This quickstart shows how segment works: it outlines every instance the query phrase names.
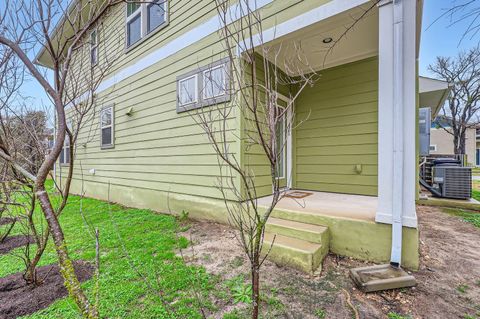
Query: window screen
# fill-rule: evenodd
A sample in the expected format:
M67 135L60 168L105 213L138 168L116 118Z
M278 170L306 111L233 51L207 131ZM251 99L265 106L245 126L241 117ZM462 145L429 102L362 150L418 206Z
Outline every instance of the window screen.
M141 15L139 14L127 22L127 45L129 46L135 43L141 39Z
M184 105L186 105L194 103L197 101L197 75L194 75L187 78L180 80L178 85L179 93L179 104L183 106Z
M165 2L161 0L158 0L153 3L149 4L147 7L147 33L149 33L156 28L165 22L166 20Z
M226 94L226 79L225 68L224 64L219 66L205 70L203 74L203 97L206 99L217 97Z
M113 107L107 107L102 110L100 114L101 137L101 147L109 147L113 146Z

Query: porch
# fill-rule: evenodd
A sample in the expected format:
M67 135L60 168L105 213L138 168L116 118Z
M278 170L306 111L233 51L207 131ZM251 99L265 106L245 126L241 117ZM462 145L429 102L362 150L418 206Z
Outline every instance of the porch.
M396 3L382 0L377 6L368 1L333 1L263 32L260 45L269 47L262 55L289 78L298 78L313 71L319 76L317 81L297 92L295 88L279 88L279 107L290 108L286 114L286 128L280 130L278 144L283 145L277 177L281 186L308 193L305 197L293 198L287 194L277 205L267 228L266 245L272 245L272 258L314 272L328 251L370 261L402 263L407 268L418 268L418 235L415 205L417 179L416 174L417 78L415 61L418 56L419 19L415 2ZM245 156L246 165L254 165L260 194L271 195L271 181L260 164L253 153ZM272 197L266 196L258 199L259 206L267 206ZM255 37L251 43L257 45ZM344 32L350 26L349 33Z
M264 242L264 250L269 252L269 258L273 261L299 269L308 273L317 273L321 271L323 258L330 252L343 256L347 256L375 262L384 262L388 260L391 252L392 234L392 228L389 224L376 222L378 198L373 196L346 194L294 189L286 191L285 196L278 202L267 223ZM404 226L402 240L402 258L404 267L412 269L418 269L418 229ZM267 207L271 201L272 196L265 196L257 200L258 206Z
M276 206L277 210L285 210L305 214L309 214L329 217L334 218L345 218L354 220L374 222L377 210L378 201L377 197L371 196L324 192L305 190L289 190ZM259 206L268 206L272 199L271 195L258 199Z

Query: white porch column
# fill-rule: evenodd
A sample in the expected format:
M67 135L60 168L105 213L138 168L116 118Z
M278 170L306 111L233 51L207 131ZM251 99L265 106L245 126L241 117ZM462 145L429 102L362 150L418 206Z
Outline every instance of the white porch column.
M378 105L379 109L378 144L378 207L376 217L376 222L392 224L396 212L401 211L401 220L404 226L417 227L417 220L415 208L416 188L416 72L416 0L384 0L379 3L379 96Z

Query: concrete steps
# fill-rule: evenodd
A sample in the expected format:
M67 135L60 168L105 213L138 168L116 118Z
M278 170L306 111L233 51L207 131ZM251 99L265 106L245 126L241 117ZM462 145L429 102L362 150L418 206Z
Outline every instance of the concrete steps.
M329 235L328 228L324 226L316 225L295 221L271 217L266 226L263 251L265 253L270 250L268 258L280 264L284 264L309 273L320 272L322 262L329 249Z

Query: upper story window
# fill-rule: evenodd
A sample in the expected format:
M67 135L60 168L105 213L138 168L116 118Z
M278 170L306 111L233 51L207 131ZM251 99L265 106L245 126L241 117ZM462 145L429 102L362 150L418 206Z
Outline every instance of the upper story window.
M128 47L136 43L148 34L162 26L167 24L167 4L168 0L154 0L143 3L127 3L127 19L126 17L127 47Z
M110 148L114 146L114 117L113 106L109 106L102 109L100 113L100 132L101 148Z
M94 29L90 34L90 58L91 64L92 66L97 64L98 60L98 33L97 29Z

